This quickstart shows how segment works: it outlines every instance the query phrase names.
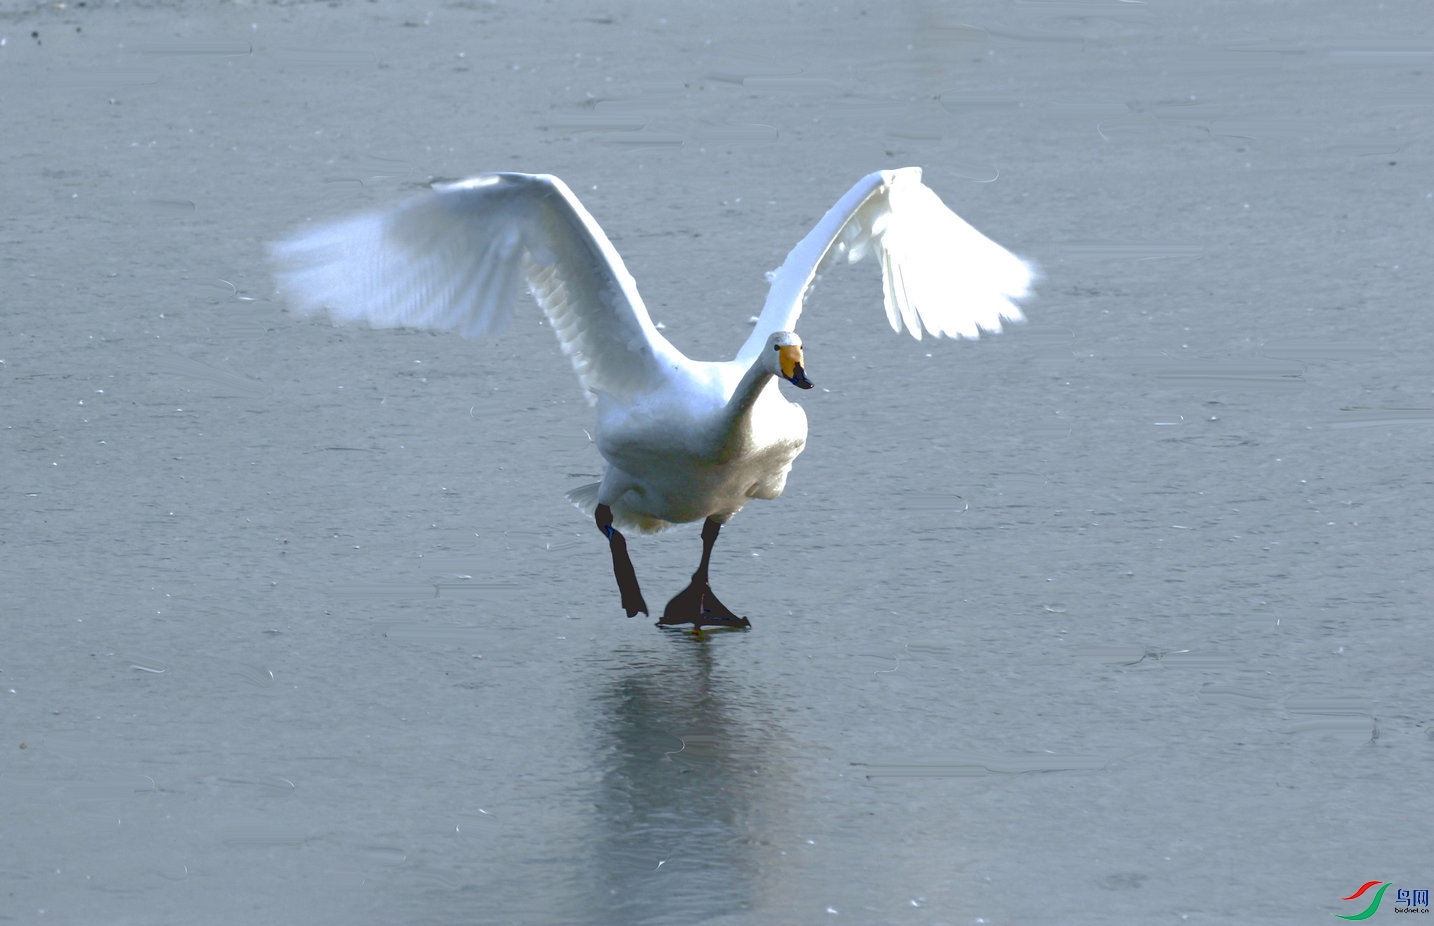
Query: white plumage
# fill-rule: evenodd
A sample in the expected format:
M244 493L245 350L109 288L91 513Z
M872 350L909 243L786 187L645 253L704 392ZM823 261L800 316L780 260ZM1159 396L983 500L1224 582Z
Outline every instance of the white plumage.
M972 338L1023 318L1016 301L1029 295L1034 268L963 222L922 181L919 167L871 173L850 189L769 276L772 285L754 329L731 362L693 361L667 341L652 322L630 274L601 228L563 182L554 176L500 173L443 185L384 210L309 228L271 247L281 291L296 309L311 313L326 310L338 321L456 331L469 338L496 335L508 324L519 288L526 285L546 314L597 413L596 442L608 465L601 483L577 489L568 496L595 516L611 542L618 581L629 616L645 608L617 525L652 531L679 522L706 520L703 559L692 585L669 604L662 623L748 625L723 607L707 586L707 564L718 528L750 499L779 496L808 431L804 412L779 394L778 377L806 388L801 342L792 331L815 275L840 255L853 262L875 252L882 268L887 319L896 332Z

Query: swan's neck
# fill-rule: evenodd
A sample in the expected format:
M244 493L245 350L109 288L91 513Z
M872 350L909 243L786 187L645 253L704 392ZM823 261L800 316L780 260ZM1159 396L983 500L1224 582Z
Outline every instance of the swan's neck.
M725 415L730 427L750 422L752 413L762 393L768 388L777 389L776 377L762 362L760 358L748 368L726 404Z

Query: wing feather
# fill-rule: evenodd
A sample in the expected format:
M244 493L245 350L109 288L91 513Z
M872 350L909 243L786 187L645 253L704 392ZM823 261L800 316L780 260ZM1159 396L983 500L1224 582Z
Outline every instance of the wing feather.
M508 326L519 284L524 282L548 318L591 400L600 392L626 397L658 387L674 366L686 365L687 359L657 331L637 291L636 284L605 233L562 181L548 175L490 174L448 184L384 210L314 226L270 247L280 288L296 309L310 314L326 311L338 322L365 322L373 326L459 331L466 338L496 337Z
M875 252L881 265L886 316L894 331L907 330L919 340L925 331L939 337L977 338L982 331L998 333L1003 323L1024 319L1017 301L1026 298L1037 275L1036 267L990 240L955 214L922 181L919 167L872 173L853 186L791 251L781 267L771 275L771 287L757 325L737 355L738 362L750 363L773 332L792 329L801 313L805 296L816 279L839 255L854 263Z

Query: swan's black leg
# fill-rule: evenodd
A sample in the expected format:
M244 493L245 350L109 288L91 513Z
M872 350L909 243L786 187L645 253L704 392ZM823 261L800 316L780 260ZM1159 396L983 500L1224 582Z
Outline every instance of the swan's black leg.
M640 612L645 614L649 612L640 590L633 566L628 555L624 536L612 526L612 512L608 505L598 504L595 511L595 520L599 529L608 537L612 556L614 573L621 595L622 605L629 618Z
M671 600L666 607L659 624L664 625L691 623L699 633L703 625L749 628L750 624L747 618L737 616L721 603L711 591L708 580L708 573L711 554L720 529L720 524L708 517L702 530L703 550L699 568L693 575L690 585Z

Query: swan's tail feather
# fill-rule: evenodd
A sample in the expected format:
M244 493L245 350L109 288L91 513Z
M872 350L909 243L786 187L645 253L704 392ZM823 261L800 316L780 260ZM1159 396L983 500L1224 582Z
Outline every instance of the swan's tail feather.
M566 493L566 498L587 515L592 515L596 507L600 483L595 482L580 486Z
M640 533L655 533L666 529L671 526L670 522L665 521L631 511L619 501L612 508L614 524L620 529ZM590 483L578 487L566 493L566 498L587 515L592 516L597 506L600 483Z

